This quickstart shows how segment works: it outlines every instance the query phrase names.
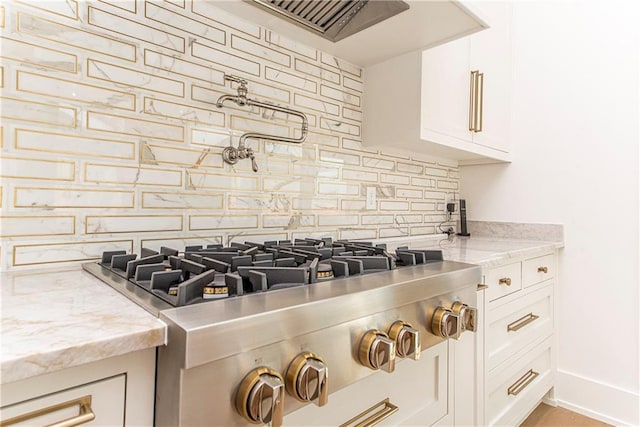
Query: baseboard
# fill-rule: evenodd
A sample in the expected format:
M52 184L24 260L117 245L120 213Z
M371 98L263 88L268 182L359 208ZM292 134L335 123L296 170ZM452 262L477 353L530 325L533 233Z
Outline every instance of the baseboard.
M629 391L566 371L558 370L556 377L555 396L558 406L562 407L600 421L616 426L627 425L640 425L640 395Z

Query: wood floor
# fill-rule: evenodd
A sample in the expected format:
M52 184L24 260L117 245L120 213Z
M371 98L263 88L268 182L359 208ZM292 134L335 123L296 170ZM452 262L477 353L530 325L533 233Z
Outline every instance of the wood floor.
M540 404L528 418L522 423L520 427L596 427L606 427L610 425L601 422L559 407L554 407L544 404Z

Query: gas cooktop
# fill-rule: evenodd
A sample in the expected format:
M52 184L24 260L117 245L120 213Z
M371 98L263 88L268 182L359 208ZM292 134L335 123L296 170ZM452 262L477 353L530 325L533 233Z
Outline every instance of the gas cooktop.
M155 314L162 309L196 304L286 288L308 285L339 278L362 275L409 266L443 261L442 252L438 250L420 250L398 247L394 254L389 253L385 244L376 244L372 242L308 238L304 239L242 243L232 242L229 246L217 245L186 246L182 251L162 246L159 251L143 248L140 255L123 251L104 252L100 261L83 265L84 269L107 283Z

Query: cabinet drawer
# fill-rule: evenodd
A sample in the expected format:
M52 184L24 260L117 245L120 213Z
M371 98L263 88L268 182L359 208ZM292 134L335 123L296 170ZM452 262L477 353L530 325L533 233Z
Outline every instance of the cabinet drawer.
M402 359L397 361L394 373L379 372L338 391L330 394L327 405L320 407L313 405L307 405L285 416L283 425L306 426L336 426L342 424L387 398L390 403L398 407L397 411L381 421L379 425L384 426L411 425L431 425L447 414L448 390L448 348L449 342L445 341L422 352L419 360ZM384 405L379 406L369 416L382 410Z
M487 379L487 425L519 425L529 412L552 386L553 382L551 347L551 339L547 339L535 349L502 370L491 376Z
M523 284L524 287L528 287L554 277L555 271L554 254L547 255L530 259L523 262L522 266Z
M491 309L487 314L486 344L487 358L487 369L490 371L526 345L550 335L553 331L553 286L545 286L508 303Z
M492 301L518 291L522 288L521 271L521 262L490 269L485 276L485 283L488 287L487 294L489 301Z
M117 376L28 400L1 408L0 418L3 425L11 419L19 418L18 422L13 422L9 425L47 425L79 417L84 413L88 421L77 424L81 425L110 426L124 425L125 405L125 374ZM95 418L91 420L91 413L95 414Z

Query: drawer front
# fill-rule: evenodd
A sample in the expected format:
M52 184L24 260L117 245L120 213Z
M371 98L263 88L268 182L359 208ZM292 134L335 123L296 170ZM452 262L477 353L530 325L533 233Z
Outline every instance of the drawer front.
M504 369L487 378L487 425L519 425L544 395L553 385L551 338L543 342L536 350L528 353Z
M555 268L554 255L552 254L526 260L522 264L523 287L528 287L539 283L554 277L555 275Z
M487 294L489 301L493 301L497 299L518 291L522 288L521 273L521 262L511 264L491 269L485 274L485 283L488 287Z
M20 426L49 425L74 418L78 419L78 424L71 425L123 426L125 417L125 374L65 390L1 408L0 418L3 426L9 420L18 417L20 421L10 424ZM95 418L90 417L93 412ZM86 422L80 422L84 418Z
M399 360L393 373L379 372L352 385L330 394L328 403L322 407L307 405L285 416L283 425L306 426L335 426L343 424L387 398L390 404L397 406L398 410L382 420L379 425L384 426L407 425L431 425L447 414L448 390L448 340L423 351L419 360L403 359ZM392 410L381 405L366 416Z
M508 303L492 308L487 314L486 344L487 360L487 369L490 371L527 345L551 335L553 331L553 286L545 286Z

